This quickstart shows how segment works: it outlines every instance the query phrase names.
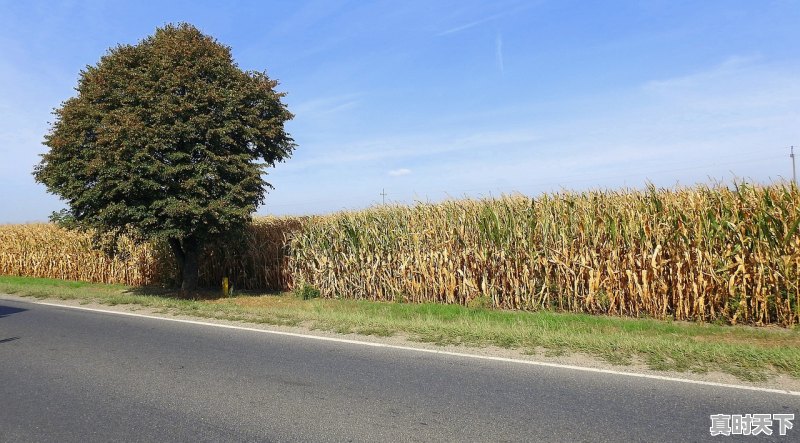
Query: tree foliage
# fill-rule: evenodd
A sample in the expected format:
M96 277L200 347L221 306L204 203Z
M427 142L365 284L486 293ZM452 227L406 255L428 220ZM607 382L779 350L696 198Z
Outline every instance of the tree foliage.
M271 186L263 179L264 169L288 158L296 145L283 127L292 116L280 99L286 94L275 91L278 82L269 78L265 72L242 71L233 60L230 49L188 24L167 25L135 45L120 45L109 50L96 65L81 70L76 95L62 103L44 143L49 149L35 169L34 177L67 203L66 215L78 225L106 231L129 230L146 239L160 239L169 242L181 268L183 289L194 289L197 283L197 257L206 242L245 225Z

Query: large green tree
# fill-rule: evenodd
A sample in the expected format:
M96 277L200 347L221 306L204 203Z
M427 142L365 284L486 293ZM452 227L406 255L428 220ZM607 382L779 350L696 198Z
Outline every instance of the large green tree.
M296 146L283 125L293 117L281 100L285 93L276 92L277 81L270 79L265 72L242 71L232 59L231 50L189 24L167 25L135 45L120 45L109 50L95 66L89 66L80 73L76 96L65 101L54 113L56 117L44 142L49 149L33 172L36 179L67 203L66 216L79 225L104 232L128 230L146 239L167 241L178 261L183 291L198 287L198 260L205 243L244 226L263 199L270 184L263 179L264 169L289 157Z

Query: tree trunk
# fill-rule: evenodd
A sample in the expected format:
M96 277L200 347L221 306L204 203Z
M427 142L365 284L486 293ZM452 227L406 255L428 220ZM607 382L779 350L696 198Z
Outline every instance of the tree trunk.
M198 264L200 248L199 247L199 242L193 237L188 237L183 240L184 261L183 262L181 291L184 292L193 291L197 289L199 277L199 268Z
M181 292L185 293L197 289L199 277L199 265L200 243L195 237L191 236L181 240L177 239L169 239L169 243L177 262L181 284Z

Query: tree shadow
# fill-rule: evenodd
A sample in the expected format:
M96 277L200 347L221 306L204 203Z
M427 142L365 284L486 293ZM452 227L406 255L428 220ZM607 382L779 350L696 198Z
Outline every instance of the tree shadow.
M148 286L134 287L124 292L134 295L153 296L182 300L213 300L224 299L221 289L205 288L199 288L193 291L185 292L178 289L156 285L150 285ZM281 295L281 291L255 290L235 290L231 297L252 296L252 297Z
M1 318L14 314L22 312L27 311L27 309L13 307L0 305L0 318Z

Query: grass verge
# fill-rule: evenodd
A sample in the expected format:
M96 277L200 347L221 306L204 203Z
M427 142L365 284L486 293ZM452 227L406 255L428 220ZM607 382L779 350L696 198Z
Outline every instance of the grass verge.
M403 335L414 341L472 346L491 345L534 353L542 350L551 355L579 352L617 364L645 363L650 369L698 372L718 371L731 374L743 380L763 380L774 374L786 374L800 379L800 331L768 327L728 326L544 312L522 312L500 311L450 305L385 303L353 300L305 299L294 294L252 294L217 299L213 293L198 294L197 300L181 299L164 290L24 277L0 276L0 293L111 305L126 304L152 308L175 314L277 325L299 326L328 331L382 336Z

